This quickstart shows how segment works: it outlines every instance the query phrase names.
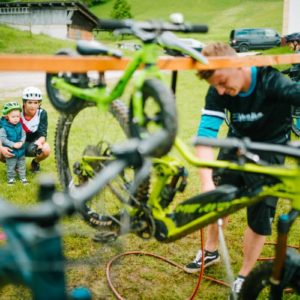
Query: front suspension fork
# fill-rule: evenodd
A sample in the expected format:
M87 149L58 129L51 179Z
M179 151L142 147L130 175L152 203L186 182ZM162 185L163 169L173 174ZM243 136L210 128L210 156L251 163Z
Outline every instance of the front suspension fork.
M281 299L282 297L284 286L280 283L282 283L284 266L285 265L287 250L287 242L288 234L292 224L299 215L300 212L296 210L292 210L287 214L281 215L279 218L277 228L278 235L277 239L277 243L275 252L275 256L273 264L272 274L270 279L271 287L271 292L270 299Z

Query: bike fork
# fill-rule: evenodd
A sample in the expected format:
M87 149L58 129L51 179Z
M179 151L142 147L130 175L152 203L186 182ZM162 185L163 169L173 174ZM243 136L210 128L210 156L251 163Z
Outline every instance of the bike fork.
M284 286L281 284L283 276L283 271L286 258L287 248L287 241L288 233L294 221L299 215L299 211L292 210L287 214L281 215L279 218L277 228L278 233L277 242L275 253L275 256L273 264L272 274L270 278L271 287L270 298L275 300L282 299L283 292Z

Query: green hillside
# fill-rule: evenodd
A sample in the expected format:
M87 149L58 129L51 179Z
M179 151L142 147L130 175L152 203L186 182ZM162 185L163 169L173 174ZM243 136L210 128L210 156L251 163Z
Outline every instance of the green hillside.
M0 25L0 30L1 34L0 39L0 53L25 54L51 54L55 53L58 49L66 47L72 47L76 43L73 41L67 41L59 39L52 38L48 36L40 34L40 35L31 34L29 31L23 31L12 28L4 25Z
M231 29L238 27L270 27L275 29L280 33L282 30L283 0L190 0L166 0L162 1L144 0L127 0L131 7L131 11L135 19L141 20L150 19L159 19L166 20L171 13L176 12L182 12L186 20L193 22L209 24L209 34L200 36L203 41L211 40L220 40L227 41ZM92 7L90 10L100 18L109 18L115 0L111 0L104 4Z
M160 1L146 0L127 0L131 7L131 11L135 19L141 20L154 19L167 20L169 15L174 12L182 12L186 20L195 23L206 23L209 27L209 34L190 34L189 36L205 41L228 41L230 29L241 27L270 27L275 29L280 33L282 28L283 0L184 0L164 0ZM0 53L17 53L40 54L40 53L51 54L55 52L60 48L73 46L74 42L56 39L43 35L32 35L27 31L20 31L1 25L0 26L1 35L0 40ZM90 10L100 18L109 18L115 0L110 0L104 4L92 7ZM101 41L111 39L111 35L103 34L100 35Z

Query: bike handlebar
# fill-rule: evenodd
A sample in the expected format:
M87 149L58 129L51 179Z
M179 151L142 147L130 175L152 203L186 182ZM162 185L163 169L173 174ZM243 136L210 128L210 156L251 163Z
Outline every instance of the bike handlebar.
M145 31L171 31L175 32L194 33L204 33L208 32L208 26L204 24L188 24L190 23L175 24L166 22L154 21L136 21L129 19L125 20L107 19L99 19L98 24L100 29L111 31L118 29L132 29L134 26Z
M241 139L236 138L214 139L210 138L196 137L192 143L196 146L208 146L221 148L228 149L240 149L242 153L246 151L259 151L271 153L280 154L300 159L300 153L299 148L297 148L291 144L289 145L283 145L266 143L256 142L251 142L249 138Z

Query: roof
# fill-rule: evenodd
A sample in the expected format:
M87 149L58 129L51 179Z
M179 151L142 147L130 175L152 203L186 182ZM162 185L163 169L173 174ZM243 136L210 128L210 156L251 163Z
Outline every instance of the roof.
M64 8L62 7L71 8L75 8L80 12L86 17L91 20L94 24L98 26L98 17L91 12L85 5L78 1L52 1L48 2L0 2L0 8L19 7L42 8L40 7L49 8L55 8L59 7Z

